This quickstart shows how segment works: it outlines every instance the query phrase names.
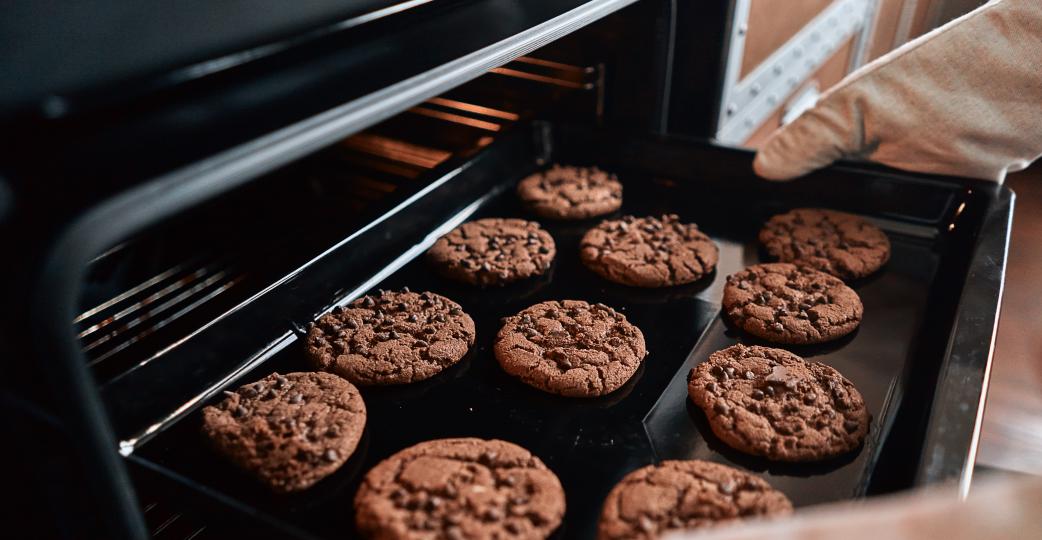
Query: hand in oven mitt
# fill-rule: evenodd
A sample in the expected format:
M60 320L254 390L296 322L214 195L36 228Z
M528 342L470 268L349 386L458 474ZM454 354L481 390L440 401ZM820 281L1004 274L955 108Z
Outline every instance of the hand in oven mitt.
M1023 169L1042 154L1042 0L994 0L972 12L910 42L854 72L823 95L818 104L773 134L759 151L754 161L755 172L766 179L785 180L800 176L845 157L862 158L910 171L971 177L1001 182L1007 173Z

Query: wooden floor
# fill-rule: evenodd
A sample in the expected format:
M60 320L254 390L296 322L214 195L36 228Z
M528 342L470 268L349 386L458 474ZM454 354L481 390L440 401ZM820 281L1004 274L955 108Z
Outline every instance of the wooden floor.
M1007 183L1016 193L1014 220L1000 321L977 463L987 467L1042 475L1042 164L1038 163L1027 171L1009 176Z

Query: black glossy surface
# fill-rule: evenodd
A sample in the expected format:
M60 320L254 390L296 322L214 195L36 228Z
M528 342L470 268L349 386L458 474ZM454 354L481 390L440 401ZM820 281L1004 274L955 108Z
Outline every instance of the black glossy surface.
M0 118L16 136L0 152L0 159L13 168L12 178L18 189L32 190L29 179L75 188L67 178L89 178L89 193L76 193L75 201L103 196L201 160L352 103L397 83L431 73L447 64L474 54L474 58L494 56L498 50L518 41L518 35L594 3L590 0L470 0L464 1L436 0L359 26L344 28L332 24L314 40L293 33L274 44L284 47L271 54L205 76L193 78L164 72L142 87L110 81L99 89L64 95L37 107L18 106L17 113L0 112ZM647 7L627 8L627 21L645 43L656 22L647 20ZM620 48L620 43L598 42L588 46L590 50L605 51ZM128 87L137 89L134 96L123 96ZM60 114L46 115L47 103ZM64 88L46 88L50 94L63 92ZM614 50L599 61L611 62ZM60 152L62 160L47 159ZM593 23L593 19L578 20L579 24Z
M892 178L839 169L806 181L781 186L755 181L746 172L750 155L675 141L644 141L581 130L557 130L552 145L560 162L602 162L619 172L626 185L624 212L639 214L673 211L700 224L722 246L719 271L698 283L672 289L642 290L608 284L580 265L575 251L578 239L589 224L544 223L558 242L558 256L548 277L502 289L474 290L436 278L420 259L413 260L374 287L428 289L456 299L478 322L477 345L461 364L427 382L396 388L362 389L370 413L367 433L357 455L339 472L307 492L289 497L272 497L211 453L200 436L197 410L138 448L134 461L180 481L191 503L205 505L204 492L250 515L325 537L342 536L351 526L350 503L360 475L379 460L417 441L450 436L500 437L524 445L541 457L560 477L568 495L568 512L559 538L591 538L603 496L627 472L658 459L688 457L712 459L764 474L800 506L913 485L917 450L921 450L943 345L947 340L951 305L933 306L927 299L937 295L958 296L961 258L951 255L972 245L972 236L948 236L942 231L960 199L960 188L952 184ZM778 210L802 204L824 204L881 218L894 243L894 257L879 275L855 284L866 300L865 322L856 334L832 344L797 351L838 368L862 389L874 418L869 442L858 452L825 464L773 467L723 448L706 428L703 415L687 404L684 380L691 363L734 341L716 315L724 275L759 260L754 238L761 221ZM577 298L605 303L622 310L644 331L650 354L632 381L612 395L587 401L549 396L516 382L500 370L489 350L501 317L548 298ZM477 200L476 217L522 215L509 186L535 166L531 149L514 137L482 154L460 178L462 190L443 189L425 199L429 213L411 214L409 208L388 223L438 226L437 201L443 205L442 221ZM303 289L333 291L344 253L333 253L308 270L323 283L302 282L271 294L295 305L298 316L306 306L330 306L322 294L309 298ZM294 341L232 384L237 386L272 372L308 369L299 342ZM242 320L273 321L272 311L245 311ZM227 342L216 328L198 344ZM848 182L846 191L821 189L820 182ZM480 192L507 188L489 200L463 196ZM967 201L983 207L985 200ZM380 268L361 265L371 273Z
M477 344L461 364L426 382L399 387L362 389L370 418L359 458L317 489L285 503L286 498L265 496L249 481L210 453L198 436L199 418L195 413L144 446L138 455L229 493L297 525L331 537L351 526L351 513L330 511L350 504L360 474L390 454L415 443L436 438L466 436L507 439L531 450L559 475L568 496L568 514L559 538L591 537L600 501L621 474L654 460L641 422L688 353L703 327L715 316L716 306L695 297L716 278L715 274L702 282L665 291L641 291L608 284L583 267L577 257L579 238L592 223L546 223L560 250L548 276L506 288L481 290L453 284L432 274L422 258L415 260L378 285L393 290L407 285L414 290L430 290L457 300L477 323ZM606 303L624 312L644 333L651 354L631 381L612 395L593 399L570 399L547 395L514 380L500 369L490 350L501 318L545 299L574 298ZM270 371L309 370L298 341L243 378L250 381ZM640 214L660 211L667 200L658 190L628 197L624 210ZM521 215L512 192L506 191L480 210L474 217Z
M299 40L302 35L336 24L345 25L362 15L405 3L406 0L306 0L289 3L278 0L238 0L215 3L206 1L155 1L121 2L110 0L93 0L70 3L48 0L6 1L0 25L0 67L10 78L8 89L0 99L0 111L50 95L65 95L116 83L166 75L169 83L206 74L210 70L227 67L266 55L263 46L279 48L280 42ZM212 66L196 65L193 73L187 69L192 63L213 62ZM125 94L128 85L107 90ZM170 73L178 68L186 68L181 74Z

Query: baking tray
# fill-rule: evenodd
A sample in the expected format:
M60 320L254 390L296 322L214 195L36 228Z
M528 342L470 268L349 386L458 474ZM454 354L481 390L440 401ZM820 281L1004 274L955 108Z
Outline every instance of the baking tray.
M429 439L466 436L507 439L533 451L560 477L567 496L567 513L555 538L593 538L602 500L618 479L635 468L664 459L700 458L724 463L762 476L800 507L880 493L963 475L975 440L978 409L945 419L944 436L937 435L938 411L952 395L974 405L982 401L988 356L966 354L962 363L980 368L981 378L939 379L953 361L952 343L968 290L964 290L989 223L1007 192L963 183L841 167L792 184L770 184L752 178L749 154L692 141L653 139L538 123L501 139L473 160L447 166L426 190L414 194L363 234L332 248L281 285L180 347L181 370L152 364L106 390L106 399L117 411L116 428L135 434L122 442L137 475L165 484L191 505L213 514L217 522L304 538L341 538L354 535L352 499L361 477L375 463L408 446ZM866 444L856 452L823 463L773 464L732 451L713 437L701 412L686 400L687 371L714 351L737 342L755 343L727 326L718 314L725 275L762 260L754 238L767 217L795 206L824 206L858 213L880 225L893 241L892 259L877 275L852 284L865 304L865 318L855 334L827 345L793 348L804 357L834 366L860 388L873 418ZM298 331L310 318L373 289L403 287L440 293L460 303L477 323L477 342L458 365L429 380L405 386L361 389L369 419L358 450L341 470L302 494L273 496L211 452L200 434L199 406L219 400L219 391L278 372L309 370ZM649 215L671 212L700 225L721 247L717 271L696 283L665 289L638 289L611 284L584 268L577 257L579 239L597 220L570 223L539 220L556 240L558 253L547 276L502 288L476 289L438 278L427 266L421 253L441 234L462 221L484 217L527 217L512 191L517 180L550 162L599 165L618 174L626 187L622 214ZM542 300L567 298L602 302L621 311L644 332L650 353L633 379L613 394L591 400L548 396L515 380L501 371L490 350L501 319ZM150 423L145 419L175 402L177 410ZM961 333L991 333L964 323Z

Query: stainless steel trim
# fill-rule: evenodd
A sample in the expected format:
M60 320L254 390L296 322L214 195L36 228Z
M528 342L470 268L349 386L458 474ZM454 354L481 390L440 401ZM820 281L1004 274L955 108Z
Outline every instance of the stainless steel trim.
M733 88L738 84L744 52L746 35L748 31L748 22L751 0L734 0L726 64L722 84L721 103L719 108L717 125L719 130L732 117L738 112L738 105L732 102L735 93Z
M857 69L866 63L867 56L872 39L879 17L879 0L868 0L869 6L866 7L866 19L856 39L855 50L849 64L848 73Z
M872 0L836 0L768 58L743 79L725 90L721 120L717 133L717 139L724 144L741 144L780 106L782 101L795 90L815 71L848 39L864 26ZM727 74L739 68L729 64L737 57L739 63L742 56L731 49Z

